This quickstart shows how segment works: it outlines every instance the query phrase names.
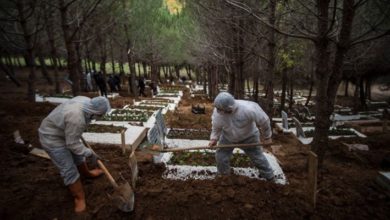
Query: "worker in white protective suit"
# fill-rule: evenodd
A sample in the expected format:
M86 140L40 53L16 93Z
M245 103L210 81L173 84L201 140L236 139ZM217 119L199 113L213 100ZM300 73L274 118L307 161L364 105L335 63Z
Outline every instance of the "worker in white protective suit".
M210 138L209 147L214 147L217 143L222 144L237 144L260 143L260 132L256 125L260 127L264 144L268 144L272 143L272 133L269 118L259 105L255 102L243 100L235 100L233 96L226 92L220 92L214 100L214 110L212 116L212 130ZM269 180L274 180L274 176L273 171L268 161L264 155L261 146L257 146L253 147L243 147L241 148L259 170L260 177ZM218 148L215 155L217 164L218 175L226 175L230 174L230 158L232 155L234 148Z
M82 134L91 120L102 116L108 112L111 108L108 99L104 97L96 97L91 99L87 97L78 96L58 106L43 120L39 128L39 136L42 147L49 155L52 161L59 170L65 184L73 195L75 204L75 212L79 213L86 210L85 196L82 184L80 178L80 173L84 176L93 178L102 175L103 171L98 168L89 170L86 162L86 158L90 158L96 163L98 157L92 149L86 147L80 140Z

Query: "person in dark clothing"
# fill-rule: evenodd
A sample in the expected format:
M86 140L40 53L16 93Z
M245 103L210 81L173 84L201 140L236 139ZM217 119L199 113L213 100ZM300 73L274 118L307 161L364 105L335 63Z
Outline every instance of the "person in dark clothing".
M145 83L143 77L140 77L138 80L139 96L143 96L146 97L146 95L144 91L145 91Z
M119 91L121 90L121 85L120 87L121 81L121 80L119 75L114 75L114 82L116 90Z
M155 95L157 95L158 91L157 90L157 83L154 81L152 81L149 86L150 86L151 90L152 90L152 94Z
M112 76L113 75L110 75L107 82L110 88L111 93L112 92L115 92L116 91L114 79Z
M98 71L100 72L94 74L94 76L93 76L97 86L98 86L100 91L100 95L103 96L107 97L107 89L105 81L103 75L101 71Z

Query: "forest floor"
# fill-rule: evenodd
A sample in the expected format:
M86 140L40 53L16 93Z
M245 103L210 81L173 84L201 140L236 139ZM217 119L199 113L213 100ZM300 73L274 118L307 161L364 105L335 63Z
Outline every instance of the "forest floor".
M1 144L0 151L0 219L159 219L371 219L390 219L390 198L375 182L379 170L390 170L384 159L389 156L390 135L381 133L372 134L367 138L341 139L331 142L323 166L319 172L317 206L313 211L307 203L307 161L309 146L303 145L291 135L274 134L274 142L283 146L275 155L278 159L288 181L288 185L280 185L260 180L239 176L222 177L210 180L173 181L160 178L166 168L146 160L138 164L140 171L135 193L135 210L131 213L123 213L111 204L107 195L114 191L104 176L93 180L82 178L86 195L88 212L83 215L73 215L73 200L68 190L63 184L61 177L51 161L28 154L26 147L15 143L13 139L13 131L19 130L23 139L30 142L34 147L40 147L37 131L41 121L55 106L48 103L30 103L25 100L27 87L16 88L9 80L0 79L0 140ZM185 96L176 113L167 114L168 127L210 128L211 101L202 99L191 99ZM120 176L130 181L130 170L127 164L128 157L122 155L120 148L108 145L94 145L95 151L108 161L106 165L116 180L120 180ZM364 152L350 152L342 150L342 142L367 144L371 150ZM206 104L206 115L192 115L191 104ZM131 103L130 98L126 97L114 100L114 105L119 106L123 103ZM46 87L45 82L42 80L37 83L37 87Z

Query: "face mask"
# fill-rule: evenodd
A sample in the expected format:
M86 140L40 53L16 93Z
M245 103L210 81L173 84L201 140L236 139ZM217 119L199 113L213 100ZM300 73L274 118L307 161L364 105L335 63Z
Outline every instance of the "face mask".
M91 118L89 119L93 120L97 120L101 119L103 115L91 115Z
M231 110L229 111L223 109L217 108L216 108L218 113L223 114L230 114L233 112Z

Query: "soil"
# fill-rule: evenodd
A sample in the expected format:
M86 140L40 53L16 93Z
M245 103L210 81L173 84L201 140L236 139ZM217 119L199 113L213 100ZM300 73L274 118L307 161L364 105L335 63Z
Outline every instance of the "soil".
M104 132L111 133L120 133L127 130L127 128L119 126L109 125L92 124L87 127L86 132L101 133L106 133Z
M161 178L165 166L152 164L144 154L143 162L139 162L139 177L135 191L135 210L131 213L124 213L117 209L110 201L107 194L112 194L113 190L105 177L94 179L82 178L87 200L88 212L82 215L73 215L73 199L51 161L28 154L27 144L16 144L13 139L13 131L19 130L23 139L35 147L40 147L37 131L41 121L56 105L46 103L30 103L25 101L27 76L26 72L20 71L16 75L23 85L20 89L2 75L0 82L1 95L0 100L0 142L4 144L0 148L0 219L216 219L390 219L390 198L375 182L379 170L390 170L388 164L384 163L389 155L390 134L382 133L366 138L352 138L330 141L330 146L322 168L319 172L317 205L314 211L307 203L307 157L310 147L301 144L293 135L274 134L274 142L283 146L275 154L290 184L281 185L240 176L219 177L212 180L173 181ZM166 122L169 127L194 128L210 128L211 102L204 98L190 99L187 93L175 113L168 113ZM96 152L101 155L114 178L121 184L126 180L130 182L130 169L128 165L128 155L123 155L121 149L111 145L92 145ZM369 145L370 151L360 152L345 151L342 143L360 143ZM191 114L191 104L206 104L206 115ZM44 80L38 77L37 88L51 90ZM130 103L131 98L124 97L122 101Z

